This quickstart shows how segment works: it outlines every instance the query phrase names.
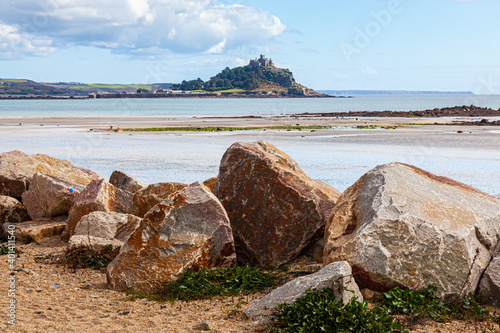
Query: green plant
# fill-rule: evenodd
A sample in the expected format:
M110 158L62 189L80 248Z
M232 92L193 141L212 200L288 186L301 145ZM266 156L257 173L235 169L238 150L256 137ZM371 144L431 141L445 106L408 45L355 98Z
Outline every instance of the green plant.
M197 271L189 270L182 274L177 280L164 282L162 283L162 287L156 290L155 293L162 300L185 300L208 299L214 296L227 296L254 293L261 290L277 286L277 274L272 272L265 272L259 269L253 268L246 266L236 266L228 268L207 269L203 268Z
M12 246L10 247L7 245L0 245L0 255L5 255L9 254L9 250L10 248L12 254L12 251L17 254L22 253L21 251L20 251L16 248Z
M316 290L308 290L305 296L299 298L292 304L280 304L271 324L271 332L275 333L290 332L312 333L321 332L378 332L382 333L387 332L405 332L401 323L395 322L392 318L388 317L384 309L380 307L376 307L369 309L366 301L358 302L354 296L348 303L344 305L342 299L337 299L334 293L331 289L325 289L320 291Z
M5 245L1 245L0 248L0 255L4 255L8 254L9 250L9 247Z
M421 291L409 289L401 289L397 287L382 294L379 300L386 309L389 314L396 314L396 313L408 315L419 318L430 318L438 322L446 322L452 319L465 319L477 321L495 320L499 315L492 314L486 309L481 306L477 295L470 294L463 297L456 297L446 301L439 299L435 294L438 289L434 286L429 286Z
M117 255L119 250L114 248L111 244L107 244L102 250L98 251L89 246L84 246L72 249L68 249L65 254L65 261L69 268L91 268L96 270L107 267L107 266Z

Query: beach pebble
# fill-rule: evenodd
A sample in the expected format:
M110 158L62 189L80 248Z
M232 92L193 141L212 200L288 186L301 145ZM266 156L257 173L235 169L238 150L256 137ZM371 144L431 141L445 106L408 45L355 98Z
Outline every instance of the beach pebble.
M43 290L40 288L35 288L36 293L37 292L41 292Z
M57 289L61 288L59 287L61 286L56 284L52 286L53 288Z

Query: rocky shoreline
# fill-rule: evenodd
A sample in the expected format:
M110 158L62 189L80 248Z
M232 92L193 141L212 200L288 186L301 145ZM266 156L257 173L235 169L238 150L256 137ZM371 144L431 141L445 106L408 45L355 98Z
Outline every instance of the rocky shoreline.
M413 118L426 118L449 117L500 117L500 109L496 110L488 108L477 107L473 105L468 106L462 105L464 106L459 106L442 108L438 108L430 110L416 111L350 111L346 113L344 112L320 113L306 113L296 114L293 116L302 117L378 117L390 117Z
M107 181L92 171L76 167L72 163L41 154L28 155L16 150L0 154L0 220L5 236L14 235L17 243L57 244L58 248L75 249L88 246L99 252L111 245L120 252L107 268L106 281L100 276L102 296L111 299L127 290L148 293L160 286L158 282L175 279L187 269L227 267L237 263L264 268L286 265L306 256L324 266L320 271L307 277L307 285L300 280L293 281L263 298L245 306L246 314L250 319L239 319L237 326L245 331L252 331L252 320L263 324L274 305L300 297L308 286L323 288L344 288L354 291L359 301L394 287L422 289L430 285L436 286L438 296L446 298L478 293L486 304L500 308L500 199L454 180L438 176L408 164L390 163L374 167L342 193L323 182L308 177L293 159L266 141L233 143L221 158L218 177L188 184L165 182L145 185L124 172L116 171ZM23 271L38 285L35 272L27 271L22 267L3 271L23 280ZM348 303L353 294L343 293L337 297ZM187 331L197 323L189 322L178 331ZM31 320L21 319L23 327L33 327ZM45 321L44 328L55 327L60 318L54 320L53 326ZM31 316L35 322L40 318L24 312L23 317ZM25 301L25 290L18 288ZM222 332L239 332L225 328ZM22 285L29 291L34 287Z

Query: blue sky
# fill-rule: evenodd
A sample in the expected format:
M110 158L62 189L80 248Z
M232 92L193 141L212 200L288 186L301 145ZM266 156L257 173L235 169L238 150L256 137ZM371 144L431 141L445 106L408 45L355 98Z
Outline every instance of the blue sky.
M198 77L207 80L224 68L242 65L262 53L274 60L277 66L291 69L298 82L315 89L465 90L483 94L500 93L500 19L500 0L313 0L307 1L219 0L0 0L0 78L28 78L38 81L72 81L92 83L134 83L177 82Z

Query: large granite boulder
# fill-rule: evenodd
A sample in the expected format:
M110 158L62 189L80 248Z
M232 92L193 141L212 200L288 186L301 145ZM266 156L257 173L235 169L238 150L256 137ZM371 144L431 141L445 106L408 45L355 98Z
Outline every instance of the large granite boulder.
M23 222L29 220L29 217L26 208L16 199L12 197L0 195L0 226L7 222L12 223L18 223Z
M109 183L103 178L94 180L78 195L77 195L69 212L68 221L66 228L62 236L63 240L68 240L74 234L76 226L82 217L94 211L113 212L128 214L132 213L132 204L133 194L129 192L117 188Z
M247 316L251 319L257 321L261 324L265 324L270 321L270 317L274 312L279 304L285 303L290 304L294 303L297 298L305 296L308 289L316 290L331 289L333 290L337 299L342 299L344 304L349 303L352 297L357 297L358 301L362 302L363 298L357 285L352 276L352 271L350 266L346 261L332 263L324 267L316 273L297 278L276 289L251 305L246 311Z
M0 154L0 195L6 195L17 198L21 198L22 194L27 190L34 174L40 172L50 175L67 182L72 183L76 183L85 186L99 176L91 171L76 167L68 161L55 158L42 154L27 155L18 151L14 151Z
M232 232L226 212L215 196L202 183L196 182L173 194L150 210L138 227L121 249L119 254L109 266L107 271L108 281L114 290L123 290L131 288L145 292L150 292L155 288L160 286L160 282L174 279L188 269L204 267L209 268L220 266L226 267L234 264L236 260Z
M445 177L440 177L410 165L398 163L391 163L373 168L342 194L328 220L325 233L324 264L339 261L348 261L361 288L382 291L398 286L421 289L431 285L437 286L439 295L444 297L469 293L476 290L481 275L490 261L491 255L500 238L500 200L479 190Z
M28 221L20 223L15 225L15 229L16 241L22 243L26 243L35 242L39 244L45 239L49 239L56 236L60 236L64 229L66 225L66 219L63 215L55 218L43 218L32 221Z
M126 214L110 212L95 211L83 216L76 226L75 233L70 237L68 245L70 248L90 246L96 251L104 249L109 244L116 248L120 248L140 224L141 218L130 214Z
M188 185L174 182L162 182L149 185L145 188L139 190L134 193L133 202L133 214L140 217L144 217L149 210L157 204L163 201L174 193L178 192Z
M32 178L28 191L24 192L22 196L23 203L25 205L29 215L33 220L45 217L52 217L60 215L67 215L72 205L74 199L85 187L76 183L70 183L49 175L37 171Z
M264 141L250 143L238 142L229 147L222 158L217 181L214 192L227 211L233 230L238 261L244 264L265 267L273 266L277 267L292 260L323 236L326 219L333 208L340 193L332 187L322 182L310 178L303 172L295 161L272 145Z
M115 170L110 176L109 183L120 189L128 191L133 193L145 187L146 186L135 178L130 175L129 174L119 170Z

